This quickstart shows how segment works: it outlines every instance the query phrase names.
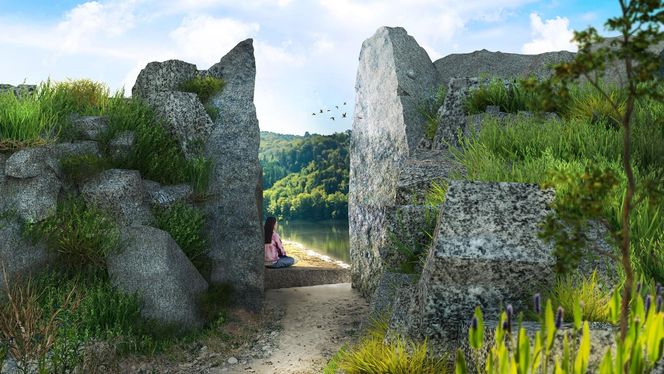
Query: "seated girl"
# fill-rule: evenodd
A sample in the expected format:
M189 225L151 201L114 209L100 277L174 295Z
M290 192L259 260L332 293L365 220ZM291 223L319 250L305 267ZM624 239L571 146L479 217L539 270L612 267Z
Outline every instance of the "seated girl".
M277 225L276 217L268 217L265 222L264 231L265 254L264 259L265 266L269 268L284 268L293 265L295 261L293 257L287 256L282 243L278 234L276 231Z

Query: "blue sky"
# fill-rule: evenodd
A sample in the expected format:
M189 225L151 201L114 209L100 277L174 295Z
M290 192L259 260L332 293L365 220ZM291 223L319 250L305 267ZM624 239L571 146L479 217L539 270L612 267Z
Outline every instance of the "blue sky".
M357 62L362 41L369 37L381 26L402 26L425 48L433 61L450 53L463 53L481 49L518 53L537 53L555 50L576 50L570 40L573 31L592 25L602 32L605 19L618 14L618 2L613 0L553 1L511 0L202 0L144 0L54 1L0 0L0 83L37 83L46 79L87 78L107 83L113 91L124 86L129 93L140 70L149 62L176 58L197 64L199 69L207 69L239 42L253 37L257 63L257 75L255 99L261 130L302 135L305 131L326 134L351 128ZM321 108L331 108L336 120L310 114ZM340 119L342 111L349 113L346 119Z

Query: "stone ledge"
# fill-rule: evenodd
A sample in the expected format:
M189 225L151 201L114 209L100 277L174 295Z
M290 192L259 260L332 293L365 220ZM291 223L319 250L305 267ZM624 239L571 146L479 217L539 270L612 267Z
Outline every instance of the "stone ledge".
M351 279L350 270L338 268L334 269L328 269L312 267L291 266L291 267L279 269L273 269L265 268L264 289L270 289L287 288L342 283L350 283Z

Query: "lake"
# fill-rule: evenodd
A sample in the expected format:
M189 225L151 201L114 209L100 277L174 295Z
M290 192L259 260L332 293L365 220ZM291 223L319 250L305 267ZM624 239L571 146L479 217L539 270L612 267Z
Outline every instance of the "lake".
M330 220L328 221L315 222L307 221L280 221L277 230L283 239L298 242L307 248L350 264L348 220Z

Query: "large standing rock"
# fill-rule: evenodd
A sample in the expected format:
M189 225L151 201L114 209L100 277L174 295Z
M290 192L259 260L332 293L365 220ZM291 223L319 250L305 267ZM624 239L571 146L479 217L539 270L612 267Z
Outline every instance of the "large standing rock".
M129 226L134 225L150 225L154 224L155 220L146 201L146 195L142 184L142 180L139 172L134 170L109 169L104 171L94 178L86 182L81 188L81 193L86 202L105 211L115 218L120 224Z
M418 104L434 95L436 87L436 71L428 55L403 28L380 27L373 36L364 42L360 53L356 87L357 94L350 152L349 221L353 286L357 288L366 296L370 295L383 268L378 250L385 244L384 221L384 207L394 205L399 167L404 160L411 155L423 135L424 120L417 110Z
M141 312L144 317L156 319L162 322L176 325L185 329L200 328L204 323L197 304L200 296L209 288L207 283L168 233L155 228L144 226L126 227L121 237L126 246L122 252L110 255L107 259L108 272L113 285L123 291L129 293L138 293L144 304Z
M517 311L525 308L524 301L530 300L534 293L550 288L554 279L553 266L555 262L552 245L544 243L537 235L539 229L538 225L550 212L548 205L554 198L553 190L540 190L537 185L501 182L481 182L451 181L439 220L439 224L411 305L409 334L444 341L457 340L458 327L467 322L476 306L480 305L487 319L497 319L501 307L511 303Z
M205 204L208 215L206 227L212 247L208 255L214 264L211 274L211 283L231 283L239 295L239 300L249 308L258 309L262 307L264 269L262 232L259 217L261 210L256 198L262 195L261 172L258 157L260 134L254 103L255 67L254 51L251 39L247 39L235 47L207 72L211 76L224 79L226 84L223 90L211 98L211 105L219 109L220 114L205 145L205 155L214 164L209 189L211 197Z
M547 78L551 76L551 65L572 60L576 53L566 51L550 52L534 55L528 55L488 51L484 49L473 53L450 54L434 62L438 75L438 84L448 85L452 78L477 77L485 74L491 77L510 79L517 78L524 78L531 75L541 78Z

